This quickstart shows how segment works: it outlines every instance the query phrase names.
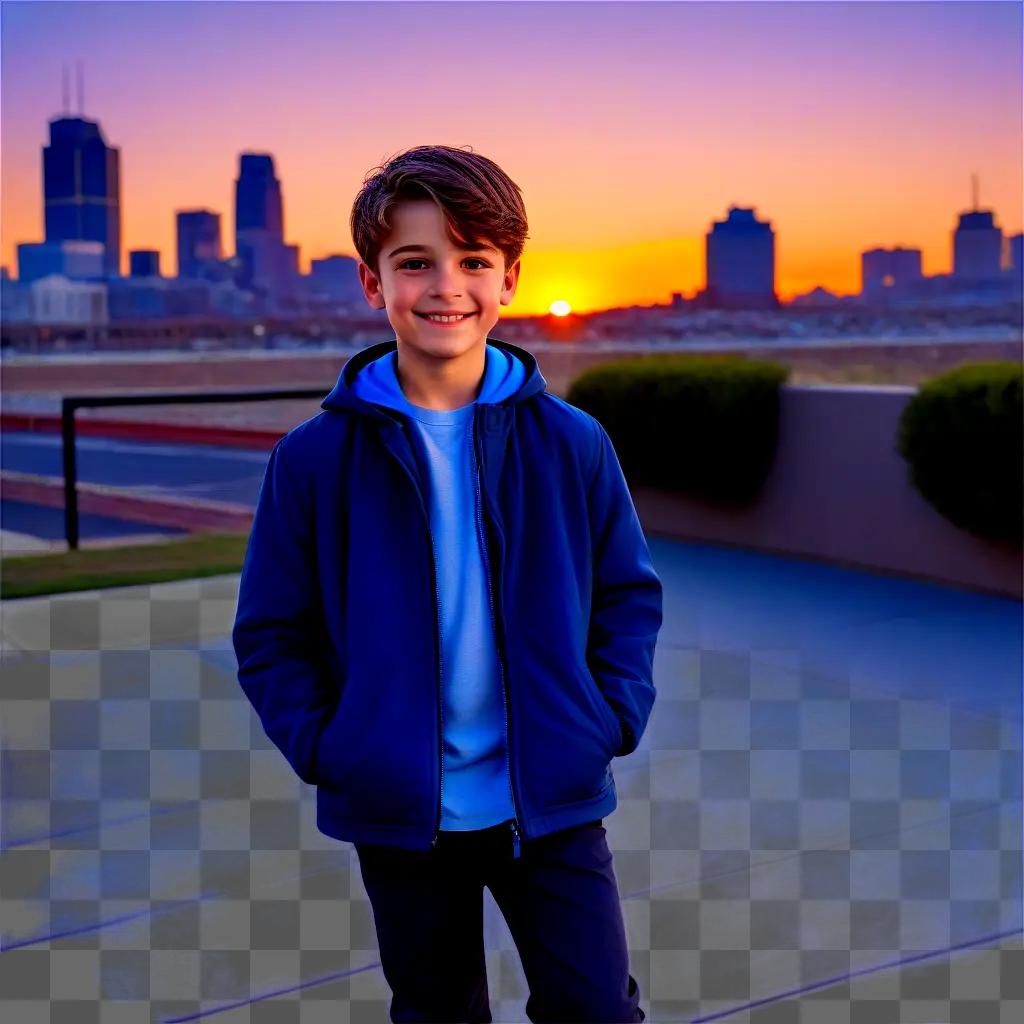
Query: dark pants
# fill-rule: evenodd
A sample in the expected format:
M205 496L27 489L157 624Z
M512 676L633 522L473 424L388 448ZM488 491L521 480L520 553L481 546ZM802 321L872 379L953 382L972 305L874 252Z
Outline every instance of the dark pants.
M615 875L603 825L600 819L521 843L519 858L514 858L509 823L474 832L441 832L436 849L424 852L356 843L363 882L371 903L384 975L393 993L390 1012L392 1022L462 1022L489 1024L492 1020L489 1004L483 938L483 886L487 885L503 915L517 947L530 991L525 1012L531 1022L588 1022L592 1024L645 1021L637 984L628 971L628 949Z

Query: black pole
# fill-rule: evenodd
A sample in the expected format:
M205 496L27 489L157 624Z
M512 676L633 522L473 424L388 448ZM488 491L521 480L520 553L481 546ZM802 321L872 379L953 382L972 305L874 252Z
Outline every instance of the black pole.
M64 483L65 533L69 551L78 549L79 531L76 480L75 415L76 402L66 397L62 399L62 432Z
M115 406L145 406L157 404L181 404L322 398L326 392L321 388L291 388L279 389L239 391L191 392L151 392L127 395L104 396L88 395L61 396L61 421L63 445L65 532L68 550L77 550L79 542L79 521L76 482L76 435L75 410L80 407L97 408Z

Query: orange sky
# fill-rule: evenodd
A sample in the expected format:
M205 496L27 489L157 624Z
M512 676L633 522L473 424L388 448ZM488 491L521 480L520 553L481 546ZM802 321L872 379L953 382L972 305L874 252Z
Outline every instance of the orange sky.
M60 111L60 67L86 54L86 115L100 120L108 142L121 148L123 267L130 248L159 248L164 273L175 272L174 210L202 207L220 211L226 251L232 251L233 183L241 150L272 152L283 187L287 241L300 244L303 271L312 257L353 252L348 213L365 173L392 153L427 142L470 146L500 163L524 191L530 226L517 295L506 315L543 312L559 298L578 311L668 301L675 290L690 295L704 284L704 233L733 204L752 207L776 229L776 290L783 300L819 285L846 294L859 289L859 253L874 246L919 246L926 274L949 272L956 215L971 206L971 173L980 175L980 200L1008 234L1022 229L1020 12L1016 4L314 4L84 4L5 4L3 41L1 260L14 269L16 242L42 239L41 154L48 119ZM443 48L458 50L459 62L435 58Z

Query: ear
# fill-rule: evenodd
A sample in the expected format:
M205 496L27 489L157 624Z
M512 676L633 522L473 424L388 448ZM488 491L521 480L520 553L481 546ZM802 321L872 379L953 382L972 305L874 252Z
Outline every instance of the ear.
M361 258L356 265L361 287L368 302L373 309L381 309L385 307L385 302L380 282L376 275Z
M504 305L510 304L515 294L518 282L521 261L517 260L504 275L500 303Z

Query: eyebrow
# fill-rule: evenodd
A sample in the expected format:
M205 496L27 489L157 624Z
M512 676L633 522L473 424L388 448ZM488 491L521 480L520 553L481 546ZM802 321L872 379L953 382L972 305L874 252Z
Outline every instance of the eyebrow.
M405 252L432 252L431 247L420 244L410 244L397 248L387 255L390 258ZM498 251L493 247L483 243L469 244L458 247L464 251L468 251L472 252L479 251Z

